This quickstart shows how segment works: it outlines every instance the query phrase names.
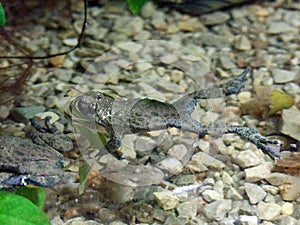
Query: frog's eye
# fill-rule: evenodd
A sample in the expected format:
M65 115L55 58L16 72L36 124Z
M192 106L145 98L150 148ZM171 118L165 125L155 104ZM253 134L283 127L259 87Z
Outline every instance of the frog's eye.
M96 92L96 102L99 102L102 98L103 94L99 92Z

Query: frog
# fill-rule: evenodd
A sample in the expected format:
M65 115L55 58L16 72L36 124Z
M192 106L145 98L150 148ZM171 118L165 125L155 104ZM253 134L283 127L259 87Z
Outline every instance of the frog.
M273 159L280 158L280 142L262 135L258 130L246 126L225 124L220 122L209 125L202 125L190 116L198 103L197 100L218 98L239 93L243 87L248 75L252 70L249 66L238 75L234 77L219 87L211 87L194 91L184 95L174 102L170 103L164 102L149 98L115 99L110 96L99 91L89 94L82 94L73 99L70 105L70 111L72 114L72 109L76 108L84 118L97 124L105 128L109 135L109 139L103 147L99 149L97 154L92 153L94 158L99 159L107 151L114 156L120 158L116 150L121 146L123 135L133 134L164 129L172 127L197 134L200 137L207 135L234 133L250 141Z
M25 186L29 185L45 187L51 187L60 183L62 179L63 175L62 169L64 161L64 157L61 152L71 151L73 148L73 143L71 139L62 133L53 125L49 122L52 117L48 116L43 119L34 118L30 118L31 128L28 132L27 131L29 138L25 138L10 136L0 135L0 187L4 188L8 188L16 186Z

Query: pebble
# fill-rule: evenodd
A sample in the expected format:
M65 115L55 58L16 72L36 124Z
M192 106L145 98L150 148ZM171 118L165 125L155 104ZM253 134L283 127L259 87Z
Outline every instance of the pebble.
M171 174L177 174L181 172L182 172L183 168L183 164L177 159L172 157L169 157L159 162L156 166L164 171L166 171Z
M142 137L137 137L135 140L135 149L138 155L143 156L144 156L151 153L153 149L157 146L157 142L156 141L152 139L147 137L144 137L140 136Z
M154 12L155 14L156 7L154 3L150 1L148 2L146 2L142 8L140 12L141 16L144 18L148 18L152 16L153 16Z
M199 153L194 154L189 164L198 166L199 168L202 164L203 165L209 168L216 169L221 169L225 168L225 164L218 160L205 153L201 152L197 152Z
M167 28L167 24L165 20L164 14L162 12L156 11L155 11L152 16L151 24L155 29L160 30L166 30Z
M78 39L76 38L67 38L63 40L63 42L65 45L73 47L77 45L78 41Z
M245 169L245 177L246 181L250 182L254 182L262 180L268 177L271 173L271 171L273 167L273 163L269 162L266 162L262 164L257 166Z
M26 123L28 122L30 118L32 118L38 113L44 112L46 108L43 106L32 106L30 107L18 107L11 110L11 115L14 119L15 121L20 122Z
M280 194L282 199L286 201L293 201L299 198L300 196L299 183L300 185L299 177L298 177L291 183L283 184L279 186Z
M200 201L196 198L192 199L194 200L189 201L179 204L176 208L177 211L179 216L181 216L191 218L196 216L197 215L198 207L198 201Z
M232 185L234 182L231 176L225 171L223 171L222 174L222 180L225 185Z
M272 22L269 27L267 31L270 34L278 34L290 32L292 31L292 27L288 24L285 22L281 22L281 21L279 22L275 21L277 22Z
M228 13L220 12L215 12L201 16L201 21L206 25L215 25L225 23L228 19L229 21L230 15L229 17Z
M177 83L178 82L183 79L184 75L184 73L182 71L178 70L172 70L171 73L171 80Z
M133 53L135 53L139 52L142 48L143 46L141 44L132 42L128 42L130 43L126 43L124 44L122 43L118 45L119 48L126 51Z
M294 80L296 76L296 72L295 71L291 71L282 69L274 69L273 68L272 73L274 80L274 82L278 84L286 83L290 82Z
M154 192L153 195L156 200L161 207L165 210L170 210L176 208L179 202L179 200L177 196L171 192L169 191L163 191L161 192Z
M294 210L294 206L293 204L289 202L286 202L282 204L281 209L282 214L287 215L289 216L293 214Z
M180 30L185 31L193 32L198 31L204 31L205 29L201 22L197 19L199 18L191 17L193 18L187 19L189 20L179 21L177 25Z
M249 39L245 36L239 36L235 41L234 45L235 49L239 50L244 51L250 50L252 47L252 45Z
M216 201L210 203L203 207L203 211L204 215L210 219L217 221L220 221L224 219L226 214L231 210L232 206L232 201L228 199L225 199Z
M49 116L51 117L50 122L52 124L56 122L60 119L60 116L59 115L55 113L50 111L48 111L44 112L38 113L34 116L40 119L44 119Z
M246 150L239 152L234 158L235 162L240 166L243 168L246 168L259 165L261 163L261 159L251 150Z
M298 141L300 141L300 113L299 109L292 108L294 109L287 109L282 111L282 117L283 125L281 129L281 132L297 140Z
M208 202L212 202L214 201L223 199L223 195L218 192L214 190L205 190L202 194L203 199L204 199Z
M259 218L264 220L271 221L272 221L278 218L281 212L281 206L275 203L269 203L259 202L256 209L256 213Z
M227 37L222 36L214 34L208 33L202 33L200 37L201 43L204 45L209 46L213 46L219 48L223 48L227 46L229 46L230 42Z
M187 147L183 144L177 144L179 145L175 145L168 150L168 155L172 157L174 157L180 161L184 160L185 156L187 155L188 151Z
M256 204L261 201L266 197L267 193L259 186L255 184L250 183L246 183L244 184L246 193L249 199L251 204Z

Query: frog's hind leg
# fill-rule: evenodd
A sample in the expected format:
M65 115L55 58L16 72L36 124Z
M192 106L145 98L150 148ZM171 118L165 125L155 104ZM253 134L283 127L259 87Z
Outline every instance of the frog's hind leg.
M247 67L241 74L235 77L220 87L214 87L203 89L201 89L186 95L182 97L173 103L173 106L181 113L179 114L185 115L183 114L189 115L193 112L196 105L198 99L209 99L218 98L238 93L244 86L243 82L246 80L246 77L249 72L250 74L251 68Z
M249 127L241 126L232 126L228 125L226 133L235 133L247 139L261 149L266 153L272 158L281 158L280 155L280 141L268 138L259 133L257 130Z

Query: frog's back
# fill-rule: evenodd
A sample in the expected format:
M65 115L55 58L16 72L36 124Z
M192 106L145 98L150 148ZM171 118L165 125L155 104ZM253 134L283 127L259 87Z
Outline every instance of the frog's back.
M178 113L176 109L173 105L155 100L151 99L141 99L135 103L130 112L129 120L131 131L134 133L149 131L155 130L166 129L172 120L179 120L180 118Z

